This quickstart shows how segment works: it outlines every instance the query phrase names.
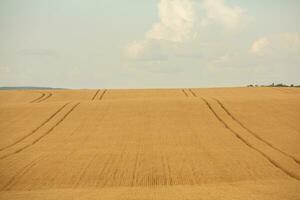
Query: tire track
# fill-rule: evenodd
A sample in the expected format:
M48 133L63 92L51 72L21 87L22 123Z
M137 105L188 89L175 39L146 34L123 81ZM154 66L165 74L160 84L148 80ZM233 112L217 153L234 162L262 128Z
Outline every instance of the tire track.
M104 178L102 181L102 186L101 186L102 188L106 187L110 179L111 180L113 178L111 174L111 172L110 172L114 165L115 164L117 163L117 156L115 155L111 155L110 160L106 162L106 163L101 172L101 174L102 178L104 176ZM107 176L105 176L104 175L105 170L108 169Z
M48 93L48 97L47 95L46 97L39 100L34 103L39 103L44 101L51 97L53 94L52 93Z
M13 143L4 147L1 148L0 151L2 151L15 145L21 142L25 139L32 135L36 132L47 123L53 118L62 110L70 103L67 103L65 104L61 107L46 120L40 125L28 134L19 139Z
M162 165L163 173L163 177L162 175L163 179L163 185L167 186L168 185L168 181L167 174L166 165L163 153L160 157Z
M115 163L116 165L114 172L112 174L111 178L109 180L112 180L112 185L117 184L116 181L117 173L121 171L119 170L118 166L120 166L122 164L124 157L126 150L126 145L122 148L124 149L120 151L122 152L118 155L118 158L117 158ZM108 178L107 181L105 184L106 185L108 183Z
M74 109L81 103L78 103L72 107L55 125L39 137L29 144L28 144L17 150L11 153L5 155L1 157L0 156L0 160L1 160L15 154L19 153L28 148L32 146L41 140L46 136L52 132L55 128L65 120L70 113L74 111Z
M231 128L228 125L225 121L220 118L220 117L212 107L206 99L202 98L202 99L205 103L209 109L214 115L218 120L220 123L224 125L226 129L227 129L236 136L236 138L240 140L242 142L247 146L253 150L257 152L265 158L274 166L279 169L284 173L290 177L299 181L300 181L300 176L294 174L290 172L278 165L276 161L275 161L266 154L252 145L235 131Z
M170 161L168 157L166 157L167 168L168 170L169 177L169 181L170 185L174 185L174 182L172 176L172 175L171 171L172 173L170 165Z
M107 157L103 165L102 169L101 169L99 174L97 175L103 182L103 176L105 171L108 167L112 161L113 160L113 156L111 152ZM98 180L96 183L96 187L98 187L99 183L98 185Z
M198 176L196 172L195 166L193 160L190 160L190 162L189 166L193 176L193 181L195 186L196 185L200 182L198 178Z
M41 93L43 94L39 97L31 101L30 103L36 103L34 102L38 101L43 98L46 94L45 93Z
M139 135L137 140L138 144L137 151L135 156L133 169L132 176L131 185L132 187L136 186L136 185L138 181L137 171L138 171L139 164L142 151L142 140L141 135Z
M40 155L37 159L35 159L29 163L29 164L24 167L7 182L1 189L1 191L7 191L9 190L14 186L18 179L19 178L23 176L31 169L42 159Z
M182 89L182 91L186 97L189 97L185 90L186 89Z
M256 138L272 148L283 154L288 157L292 159L297 163L300 164L300 161L296 158L289 154L276 147L266 140L264 139L254 132L247 127L240 121L234 116L232 114L224 105L222 102L215 98L214 99L221 107L227 114L228 115L235 121L243 128L248 132L254 136Z
M126 180L126 178L124 178L125 173L118 169L117 167L114 172L113 178L114 184L115 185L121 186L122 184L122 180ZM124 148L123 152L121 154L118 162L119 164L119 166L126 165L124 162L124 161L126 162L129 158L126 150L128 149ZM119 181L116 180L119 179ZM123 168L122 166L121 168Z
M136 181L137 177L137 170L139 161L140 153L140 149L136 154L135 158L133 171L132 178L131 186L133 187L136 185L137 179Z
M80 174L79 178L78 179L75 184L75 187L78 188L81 181L85 175L87 171L94 161L94 159L95 161L98 155L98 153L96 153L90 160L84 168Z
M189 88L188 90L189 90L191 94L195 97L197 97L197 96L192 89Z
M93 100L95 100L96 97L100 91L100 89L98 89L92 99Z
M103 182L101 186L103 188L107 186L110 180L112 180L113 182L116 173L117 167L114 172L113 174L112 170L114 166L115 165L119 166L118 165L120 158L118 158L118 155L122 156L124 154L126 147L127 146L123 146L119 153L115 154L111 154L110 159L105 165L101 172L101 176L103 177L106 168L107 170L108 168L108 173L107 171L108 177L105 177L105 179L103 179Z
M165 185L170 186L168 185L172 185L171 171L169 161L167 156L166 155L162 155L162 158L161 156L164 171Z
M102 100L104 96L107 91L107 89L105 89L102 93L99 99L100 100Z

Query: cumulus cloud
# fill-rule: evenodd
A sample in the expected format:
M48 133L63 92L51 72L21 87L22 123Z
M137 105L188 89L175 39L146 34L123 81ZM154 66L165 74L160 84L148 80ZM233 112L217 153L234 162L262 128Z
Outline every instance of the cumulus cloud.
M128 57L133 58L138 58L143 52L145 48L146 42L147 41L134 41L136 42L132 42L127 48L127 49L126 53Z
M222 25L224 27L229 30L233 30L239 27L240 24L244 14L244 10L237 6L232 7L225 5L225 4L224 0L203 0L203 4L207 14L206 18L215 22Z
M145 38L139 41L135 41L128 45L126 52L126 57L133 59L145 60L152 59L163 59L166 57L164 55L160 55L161 51L160 51L166 43L182 43L190 39L192 35L196 20L196 14L194 6L192 0L161 0L158 4L159 22L155 23L149 31L145 34Z
M240 26L244 11L238 7L232 7L225 5L224 0L204 0L200 1L200 5L202 5L202 10L203 12L201 16L197 12L197 6L199 6L195 0L159 0L158 7L159 21L153 24L149 31L146 32L144 39L132 42L126 47L126 54L127 58L135 60L163 60L169 57L165 54L171 54L164 51L169 50L176 45L175 49L180 49L176 47L182 47L192 41L201 39L206 27L212 24L216 24L225 29L226 30L233 30Z
M160 21L152 26L151 30L146 33L146 38L151 39L161 40L165 40L173 42L182 42L190 38L193 29L195 25L196 19L196 15L194 6L191 0L161 0L158 5Z
M255 55L260 56L270 57L271 56L275 58L278 57L298 57L300 52L300 34L298 33L282 33L278 34L275 34L259 38L254 41L250 49L250 52Z
M126 50L126 55L128 58L140 61L144 61L155 60L159 61L166 60L167 56L165 52L170 52L172 47L172 46L169 42L165 41L161 41L149 39L148 40L144 40L132 42L130 45L129 44Z
M262 55L266 48L268 47L269 43L269 39L265 37L261 37L263 38L260 38L253 42L253 43L250 49L250 52L258 55Z

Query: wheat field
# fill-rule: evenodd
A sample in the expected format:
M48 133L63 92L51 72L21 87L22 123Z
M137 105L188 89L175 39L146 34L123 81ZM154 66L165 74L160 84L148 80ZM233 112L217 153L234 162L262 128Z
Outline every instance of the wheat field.
M123 90L33 90L0 91L0 199L40 199L47 200L76 199L139 200L158 199L163 200L184 199L188 200L209 199L266 199L275 200L289 199L300 200L300 89L296 88L260 88L173 89Z

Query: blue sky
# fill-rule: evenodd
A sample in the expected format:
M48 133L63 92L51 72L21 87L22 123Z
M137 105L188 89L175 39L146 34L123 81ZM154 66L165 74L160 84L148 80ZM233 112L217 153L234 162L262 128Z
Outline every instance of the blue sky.
M78 88L146 88L243 86L249 84L263 84L278 82L300 84L299 76L300 72L300 30L299 19L300 1L296 0L181 0L149 0L145 1L135 0L128 1L112 0L29 0L25 1L13 0L0 0L0 86L44 86Z

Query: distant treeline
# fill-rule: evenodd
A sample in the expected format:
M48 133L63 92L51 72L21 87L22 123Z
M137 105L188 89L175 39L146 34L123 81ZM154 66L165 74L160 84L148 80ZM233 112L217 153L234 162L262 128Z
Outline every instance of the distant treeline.
M289 85L280 83L278 84L273 83L269 85L259 85L255 84L257 85L253 85L251 84L246 87L300 87L300 85L296 85L292 84Z

